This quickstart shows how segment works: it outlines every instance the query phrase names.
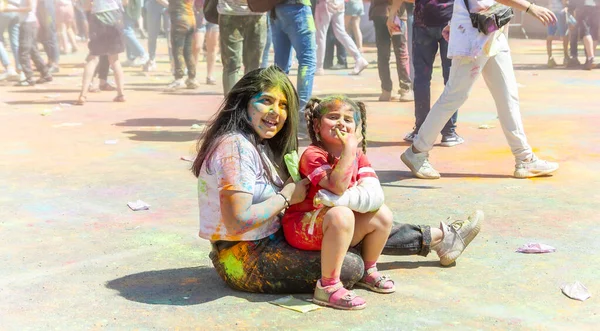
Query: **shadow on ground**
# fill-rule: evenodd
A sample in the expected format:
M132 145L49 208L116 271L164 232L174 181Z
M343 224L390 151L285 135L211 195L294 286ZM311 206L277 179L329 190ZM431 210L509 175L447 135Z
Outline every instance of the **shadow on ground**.
M436 186L418 185L408 186L396 184L389 184L391 183L407 179L411 179L415 178L410 171L384 170L377 171L377 175L379 179L383 186L388 187L413 188L424 189L437 189L442 188ZM462 173L446 173L442 172L441 175L442 178L515 178L511 175L497 174L484 174ZM432 183L432 180L422 180L424 184L428 183Z
M392 270L401 269L414 269L422 267L433 267L440 268L440 261L395 261L393 262L377 262L377 269L380 271Z
M191 119L167 118L133 118L131 119L127 119L123 122L119 122L114 124L116 126L129 126L133 127L156 126L163 126L167 127L172 126L179 126L190 127L194 124L205 124L206 121Z
M136 141L143 141L166 142L183 142L194 141L200 136L200 132L196 131L136 131L126 131L122 132L125 134L132 135L128 139Z
M171 269L141 272L112 280L106 283L106 287L118 291L121 296L128 300L148 304L183 306L201 304L213 301L226 296L233 296L245 299L251 302L266 302L280 296L275 295L255 294L232 290L219 278L213 267L191 267L189 268Z

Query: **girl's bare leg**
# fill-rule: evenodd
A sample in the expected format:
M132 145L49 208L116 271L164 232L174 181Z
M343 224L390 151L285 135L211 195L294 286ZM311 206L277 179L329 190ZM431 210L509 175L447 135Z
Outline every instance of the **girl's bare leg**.
M114 76L117 89L117 97L122 96L124 96L124 76L122 68L120 63L118 60L118 54L113 54L108 56L109 63L113 71Z
M206 53L207 63L207 78L214 81L214 70L215 68L218 49L219 39L219 31L214 30L207 32L206 37L207 55Z
M89 86L93 78L94 73L98 64L98 60L99 60L97 56L88 55L84 69L82 81L82 88L79 97L79 102L85 102L86 96L89 90Z

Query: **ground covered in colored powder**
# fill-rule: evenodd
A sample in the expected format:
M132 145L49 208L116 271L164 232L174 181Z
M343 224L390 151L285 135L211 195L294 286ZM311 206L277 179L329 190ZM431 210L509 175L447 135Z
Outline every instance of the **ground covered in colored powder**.
M126 103L112 103L113 93L89 94L85 107L69 106L78 95L83 54L62 57L65 64L53 83L33 88L18 88L0 82L0 240L0 330L172 329L177 330L283 329L410 330L418 329L495 330L594 330L600 324L600 276L600 226L599 206L600 196L600 71L546 69L545 46L543 40L511 40L525 127L531 144L540 157L559 162L561 169L552 177L518 180L511 177L514 163L496 117L494 103L482 80L478 81L469 100L459 112L458 132L467 142L454 148L435 147L431 159L444 178L434 181L415 180L398 158L407 145L402 139L413 125L413 103L380 103L377 70L374 63L357 78L346 71L329 71L315 80L315 95L343 92L368 104L368 155L384 186L387 201L399 221L437 226L441 220L465 218L472 210L481 209L487 214L483 229L454 267L441 268L435 252L427 257L383 257L378 266L395 279L398 292L385 296L357 289L368 301L368 308L357 313L324 309L302 314L267 303L281 296L241 293L227 288L217 275L208 256L210 244L198 237L197 183L183 157L193 157L198 129L211 117L222 99L220 86L201 85L199 90L164 94L163 87L171 80L164 42L160 45L159 71L145 75L139 68L126 70ZM559 291L562 283L580 281L593 293L585 303L569 299ZM531 241L556 246L556 253L537 255L517 254L516 248ZM432 86L434 100L442 91L441 70L436 64ZM131 211L126 203L140 199L152 206L146 211ZM198 65L198 80L205 81L205 63ZM367 59L375 60L374 48L367 49ZM491 128L478 129L484 123Z

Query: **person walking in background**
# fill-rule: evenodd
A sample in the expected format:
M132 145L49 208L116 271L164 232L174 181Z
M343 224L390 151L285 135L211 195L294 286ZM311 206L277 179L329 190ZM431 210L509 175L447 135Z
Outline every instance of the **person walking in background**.
M369 10L369 19L373 21L375 32L377 52L377 59L378 73L381 84L381 93L379 97L379 101L413 101L412 85L412 81L410 77L410 59L408 54L407 27L405 6L399 6L396 10L392 12L388 0L374 0ZM391 45L395 56L396 67L399 83L399 87L398 96L393 95L393 83L390 74L390 47ZM388 28L387 22L390 15L393 22L392 28Z
M550 4L549 9L554 13L557 18L557 23L554 25L549 25L547 29L546 48L548 57L547 64L549 68L553 68L557 66L557 64L553 56L552 44L554 39L560 39L563 43L563 50L564 56L563 65L567 66L569 60L568 47L569 40L567 34L568 31L567 26L567 19L569 15L567 6L568 2L567 0L550 0Z
M156 57L157 41L162 25L164 28L167 39L168 51L171 64L171 71L173 72L174 68L170 35L171 27L170 18L167 9L169 5L169 0L146 0L145 2L147 27L148 33L147 46L148 44L148 60L144 65L143 71L148 72L156 70ZM162 20L164 24L160 24Z
M357 47L360 52L364 51L363 50L363 40L362 32L360 28L361 17L364 13L364 5L362 0L347 0L345 4L345 14L344 18L346 31L350 32Z
M17 12L0 12L0 60L6 71L0 74L0 81L6 80L15 81L24 80L25 78L21 71L18 48L19 42L19 16ZM8 31L8 38L14 61L14 67L10 62L8 54L6 50L4 34L5 31ZM14 9L18 8L20 4L19 0L10 0L5 3L6 8L10 8Z
M362 71L368 67L368 62L363 56L355 44L345 30L343 18L344 12L344 4L343 0L318 0L315 12L316 33L317 53L317 62L315 75L324 75L323 63L325 54L325 44L327 31L331 23L335 36L355 59L355 65L351 73L353 75L359 75Z
M99 57L107 56L109 65L112 67L115 79L117 95L113 100L115 102L125 102L124 89L124 82L123 71L118 60L119 54L125 51L125 39L123 33L123 8L120 0L93 0L93 4L88 0L83 3L84 10L90 9L91 11L88 17L90 40L88 44L89 51L84 69L81 92L75 105L84 105L87 100L87 94L90 90L90 85L99 62Z
M413 34L413 56L412 60L415 70L414 76L415 128L404 137L405 141L412 142L428 114L431 108L431 83L434 61L439 48L443 79L446 85L450 73L451 61L448 57L448 43L442 35L442 31L452 17L453 5L453 0L416 0L414 13ZM442 137L441 145L447 147L463 144L464 139L456 133L457 112L455 112L441 131ZM402 0L394 0L393 6L399 6ZM389 18L388 26L392 25Z
M72 52L74 53L78 51L78 48L74 30L75 28L75 17L73 4L71 0L56 0L55 4L56 12L56 24L61 53L66 54Z
M206 84L211 85L216 85L216 80L214 76L214 72L216 63L216 57L218 52L219 32L219 25L207 21L204 16L203 9L203 0L196 0L195 8L196 12L196 18L197 30L194 42L194 54L196 66L200 59L200 55L203 51L203 47L206 46L206 51L205 55L207 72Z
M300 122L304 121L303 110L312 94L316 63L315 23L313 17L310 0L284 0L274 8L275 18L272 22L272 29L275 58L275 64L279 67L287 74L289 74L292 60L291 55L292 48L295 50L298 63L297 87L299 99Z
M175 68L174 73L174 81L167 86L167 90L175 90L184 88L193 89L199 88L196 79L196 66L193 46L196 30L196 23L194 5L194 0L170 0L168 9L171 21L171 42ZM184 81L184 65L185 63L188 78Z
M36 14L39 22L38 39L42 44L48 60L47 62L47 66L50 73L55 73L59 72L59 62L60 54L56 26L55 0L36 0L38 3Z
M19 44L18 49L19 55L19 59L25 78L15 85L17 86L33 86L36 84L41 84L52 81L52 77L39 52L37 45L37 39L38 23L36 13L36 8L37 4L36 0L21 0L19 7L0 8L0 13L7 12L14 12L19 13L20 22L19 29ZM33 80L33 71L31 67L32 60L40 74L40 78L36 81Z
M123 19L124 17L124 34L126 42L126 52L127 60L122 63L123 68L124 67L142 66L146 64L149 58L147 53L137 38L135 30L137 25L138 20L141 15L142 4L142 0L123 0L124 12Z
M220 40L221 59L223 67L223 73L222 77L224 94L228 93L241 76L241 68L243 63L244 69L244 74L260 67L262 57L266 41L267 26L266 15L263 13L252 12L249 8L246 0L219 0L218 4Z

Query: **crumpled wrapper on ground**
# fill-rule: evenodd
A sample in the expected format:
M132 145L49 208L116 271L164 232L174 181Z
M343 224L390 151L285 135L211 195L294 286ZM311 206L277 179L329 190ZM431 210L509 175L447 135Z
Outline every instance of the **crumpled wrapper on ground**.
M323 308L320 306L305 300L299 299L289 295L269 302L269 303L283 307L292 310L303 313L306 313L318 309Z
M141 200L138 200L134 202L129 202L127 203L128 207L134 211L144 210L148 210L150 206L150 205L146 203Z
M576 282L567 284L563 284L561 287L562 292L568 297L580 301L584 301L591 297L591 295L588 290L584 285L577 281Z
M523 253L551 253L556 251L556 248L553 247L545 244L537 243L529 243L519 247L516 251L516 252Z

